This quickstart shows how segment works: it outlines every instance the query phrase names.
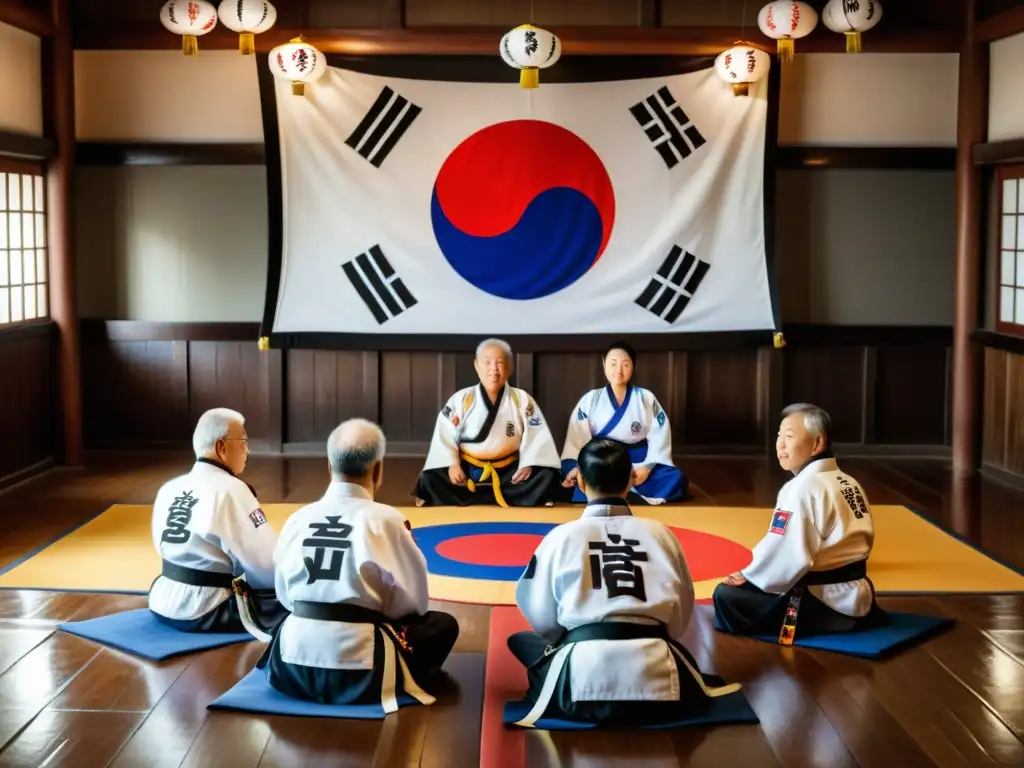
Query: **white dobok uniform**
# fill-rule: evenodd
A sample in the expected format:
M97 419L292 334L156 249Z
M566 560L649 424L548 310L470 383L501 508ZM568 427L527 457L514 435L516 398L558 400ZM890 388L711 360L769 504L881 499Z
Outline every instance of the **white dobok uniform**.
M739 691L738 685L719 687L708 685L693 659L680 644L694 609L694 586L682 548L670 530L659 521L633 516L625 503L588 505L580 519L559 525L544 537L516 588L516 603L535 632L557 651L549 649L544 663L549 664L541 680L530 681L534 708L518 725L531 726L551 703L564 712L591 703L655 702L678 705L696 697L723 695ZM587 639L579 630L623 630L623 626L640 635L621 639ZM559 679L568 679L568 699L559 700Z
M482 461L493 461L518 453L520 466L544 466L557 469L560 465L556 446L539 407L526 391L513 387L506 383L496 406L492 406L481 384L459 390L449 398L438 417L424 469L448 468L460 460L460 451ZM489 422L489 429L481 434ZM472 444L463 444L472 439Z
M438 415L427 457L414 494L434 504L468 504L477 485L494 487L497 503L507 507L504 496L515 506L531 506L547 502L557 486L560 461L554 441L540 408L528 393L505 383L495 404L491 403L482 385L460 389L448 400ZM451 485L445 473L448 468L461 463L469 482L466 487ZM509 481L517 468L533 467L531 477L517 485Z
M779 492L769 531L753 550L753 561L741 571L747 581L765 592L779 595L787 593L810 572L826 571L868 560L874 542L874 523L867 499L858 481L840 470L834 458L828 457L810 461ZM807 590L832 609L847 616L860 617L867 615L874 604L874 591L867 577L839 583L807 586Z
M426 561L405 524L404 516L392 507L375 502L367 490L358 485L333 480L321 500L302 507L291 516L282 529L274 557L278 600L291 614L282 623L269 651L273 654L268 678L274 687L282 687L274 677L291 677L293 672L275 667L276 662L305 669L305 687L334 687L329 695L344 698L343 686L362 686L370 678L375 666L375 646L382 646L383 671L381 698L385 711L394 711L396 695L402 691L427 704L434 700L417 685L396 646L397 638L384 625L385 621L427 615L429 602ZM314 618L305 615L300 604L360 609L377 614L377 621ZM302 690L301 694L309 699L327 695L325 691ZM401 669L402 688L397 688L397 670ZM332 672L350 673L330 679Z
M590 391L581 398L570 418L562 454L562 460L577 460L580 451L593 437L607 437L628 445L634 445L646 441L647 446L646 457L634 462L635 466L650 468L659 464L673 465L671 430L664 410L653 393L648 390L630 385L621 407L615 402L610 386L601 387Z
M609 438L627 445L633 466L650 470L647 481L632 489L650 504L681 500L685 495L687 486L685 475L673 465L671 427L666 413L652 392L629 384L621 406L616 402L612 388L607 385L589 392L581 398L569 419L566 438L562 453L561 472L566 475L576 467L580 450L593 438ZM572 500L579 502L586 500L577 487Z
M219 463L200 458L190 472L167 482L159 490L154 503L151 528L154 546L165 564L199 572L221 574L228 586L199 586L180 582L162 575L155 580L149 591L149 608L156 614L177 621L194 620L211 613L232 597L230 577L243 575L252 589L272 589L274 584L273 553L277 538L250 487Z

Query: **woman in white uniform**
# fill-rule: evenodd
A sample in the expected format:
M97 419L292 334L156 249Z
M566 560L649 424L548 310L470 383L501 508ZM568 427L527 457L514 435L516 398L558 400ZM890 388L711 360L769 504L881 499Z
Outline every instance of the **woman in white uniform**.
M642 501L653 505L680 501L686 497L688 482L682 471L673 464L670 424L666 413L652 392L631 384L636 358L635 350L626 342L618 341L608 347L602 358L608 385L584 394L570 418L561 460L564 488L573 488L572 501L581 504L587 500L577 485L578 470L577 461L580 450L593 438L609 438L627 445L633 465L632 485L629 497L632 502Z

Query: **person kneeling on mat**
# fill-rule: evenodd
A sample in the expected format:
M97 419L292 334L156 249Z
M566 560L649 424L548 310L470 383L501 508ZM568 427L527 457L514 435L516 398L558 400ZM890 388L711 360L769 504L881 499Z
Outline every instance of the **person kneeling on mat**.
M297 510L284 525L275 553L277 597L291 613L279 626L257 667L266 671L268 683L282 694L327 705L381 703L386 713L397 710L397 695L404 693L427 705L435 700L420 687L435 682L459 635L459 626L453 615L428 610L427 560L417 546L400 511L373 500L382 482L386 437L376 424L359 418L344 422L329 435L327 446L330 483L322 499Z
M738 692L739 684L725 686L718 677L702 675L692 655L680 644L694 609L694 587L682 547L671 531L661 522L633 516L625 499L633 468L627 448L615 440L595 437L582 448L578 456L579 486L589 501L580 519L557 526L544 537L516 586L516 602L534 631L517 633L508 638L508 648L528 670L530 712L516 724L528 728L545 716L603 724L639 724L674 721L702 711L713 697Z
M251 486L238 477L244 470L249 456L243 415L227 408L216 408L201 414L192 437L196 462L188 473L169 481L160 488L153 505L152 534L155 547L162 560L162 573L150 587L148 603L152 613L162 622L183 631L205 633L251 633L260 638L286 615L274 596L273 550L277 539Z
M753 550L752 564L728 577L713 593L715 629L741 635L777 635L781 644L791 644L797 636L848 632L885 623L885 613L878 607L866 567L874 539L874 523L866 496L856 480L840 470L830 447L830 417L821 407L800 403L785 408L776 444L779 466L795 475L779 492L769 531Z

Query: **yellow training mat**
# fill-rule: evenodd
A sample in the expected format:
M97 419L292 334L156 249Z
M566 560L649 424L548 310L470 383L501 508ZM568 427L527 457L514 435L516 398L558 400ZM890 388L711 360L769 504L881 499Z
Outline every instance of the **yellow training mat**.
M0 588L12 588L145 593L161 568L150 538L151 507L147 505L115 505L48 546L0 570ZM875 505L872 510L876 523L876 539L868 570L878 592L967 593L1024 592L1024 576L995 561L902 506ZM721 566L733 567L737 551L751 548L767 531L773 511L764 507L635 507L634 514L660 520L676 530L693 564L697 598L707 598L728 571L716 570L706 551L693 551L708 541L731 551L733 560ZM506 509L494 506L461 508L399 508L415 529L456 524L465 528L452 530L452 539L470 535L474 526L508 523L525 524L523 534L515 533L517 526L491 526L518 539L509 543L530 548L545 528L536 524L555 524L578 518L583 508ZM466 578L435 574L431 565L430 592L434 599L493 605L514 604L514 581L503 577ZM269 522L277 531L299 504L268 504L263 507ZM438 545L440 552L426 552L429 561L436 564L444 554L474 551L472 538L460 550L458 540ZM513 556L499 573L521 572L523 565ZM493 566L477 564L468 567L487 569Z

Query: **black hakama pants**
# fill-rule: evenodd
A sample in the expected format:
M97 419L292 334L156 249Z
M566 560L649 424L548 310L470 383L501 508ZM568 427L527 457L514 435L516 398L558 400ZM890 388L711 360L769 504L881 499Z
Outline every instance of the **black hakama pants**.
M357 704L369 704L380 700L384 665L384 650L378 637L374 645L373 671L340 669L327 669L284 662L281 658L278 640L280 632L275 632L269 648L256 667L265 669L269 684L278 691L294 698L330 705ZM408 645L408 649L398 649L416 683L425 690L437 681L442 666L453 649L459 634L459 624L452 615L438 611L429 611L422 615L413 615L389 623Z
M738 635L759 635L778 636L783 625L789 603L789 594L779 595L765 592L750 583L745 583L738 587L720 584L713 591L714 615L714 628L720 631ZM837 612L813 595L807 588L803 588L797 618L796 637L804 637L826 634L838 634L871 628L886 623L885 612L875 603L868 614L862 617L853 617Z
M154 616L163 623L184 632L197 633L244 633L248 631L242 623L236 598L233 594L214 609L197 618L189 620L180 620L166 617L154 612ZM250 614L259 628L270 634L288 616L288 611L277 601L275 589L259 590L250 589L250 593L246 598L249 603Z
M701 688L701 683L708 687L721 687L727 683L717 675L701 673L697 662L684 646L670 641L700 678L699 683L679 659L675 659L681 695L677 701L610 700L574 701L571 696L568 666L563 669L553 695L545 710L543 717L551 717L598 724L599 726L640 727L653 724L675 722L699 715L706 711L712 701ZM544 654L549 645L543 637L532 631L514 633L507 640L507 647L520 663L527 669L528 689L524 698L536 705L555 653Z
M494 505L496 501L491 479L478 482L483 470L463 460L461 466L465 475L477 484L476 491L470 491L468 487L452 485L447 468L426 470L421 473L412 492L413 497L425 500L425 506L449 506ZM560 486L560 472L554 468L533 466L530 477L519 483L512 483L512 479L519 467L518 461L495 470L498 476L502 495L508 506L523 507L543 506L556 500Z

